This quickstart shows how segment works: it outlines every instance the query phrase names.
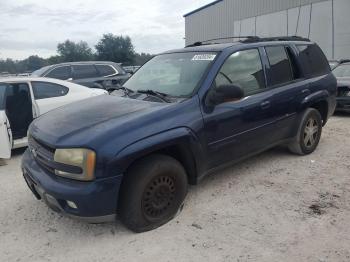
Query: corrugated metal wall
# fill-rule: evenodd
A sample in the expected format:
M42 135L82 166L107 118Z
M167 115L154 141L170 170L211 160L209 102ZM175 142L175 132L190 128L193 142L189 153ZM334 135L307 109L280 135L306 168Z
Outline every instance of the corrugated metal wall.
M319 44L328 58L350 58L350 18L349 14L350 6L350 0L223 0L185 17L186 45L199 41L217 38L235 36L253 35L264 36L297 35L307 37Z
M318 2L326 1L328 0L224 0L214 5L208 7L185 17L186 44L189 44L198 41L225 36L231 36L234 34L238 34L234 30L233 25L235 21L241 20L246 18L253 17L276 12L289 9L300 6Z

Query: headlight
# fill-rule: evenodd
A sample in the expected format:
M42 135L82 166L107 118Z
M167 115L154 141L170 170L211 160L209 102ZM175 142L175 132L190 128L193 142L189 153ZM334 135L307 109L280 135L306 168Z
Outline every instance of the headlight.
M88 149L76 148L70 149L56 149L54 156L54 161L57 162L57 167L55 170L56 175L73 179L84 181L90 181L94 179L94 175L96 159L96 155L94 151Z

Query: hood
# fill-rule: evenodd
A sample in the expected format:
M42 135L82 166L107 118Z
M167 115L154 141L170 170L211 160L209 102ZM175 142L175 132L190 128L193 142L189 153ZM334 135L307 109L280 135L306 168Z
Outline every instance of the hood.
M81 141L77 141L79 136L87 142L94 137L101 134L101 129L106 130L115 128L118 125L123 125L140 116L158 110L165 107L170 104L157 103L137 100L136 99L122 98L115 96L98 96L68 105L49 112L41 116L31 124L30 130L30 134L49 145L53 147L59 146L61 142L73 137L75 138L72 147L76 143L81 143Z

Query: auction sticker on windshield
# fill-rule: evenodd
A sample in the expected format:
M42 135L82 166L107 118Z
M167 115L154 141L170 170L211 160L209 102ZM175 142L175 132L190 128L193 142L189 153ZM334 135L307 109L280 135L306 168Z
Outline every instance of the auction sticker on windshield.
M193 55L195 56L191 59L194 61L213 61L215 59L216 55L214 54L196 54L198 55Z

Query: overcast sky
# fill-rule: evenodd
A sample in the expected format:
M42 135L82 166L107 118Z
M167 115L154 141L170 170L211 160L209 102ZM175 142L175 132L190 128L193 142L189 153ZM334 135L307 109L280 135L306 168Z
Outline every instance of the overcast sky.
M177 0L173 1L161 0L131 0L125 1L117 0L0 0L0 58L6 58L23 59L33 54L46 57L56 54L56 44L67 39L75 41L85 40L92 48L104 33L112 33L118 35L129 35L132 39L137 52L157 53L172 48L182 47L184 43L185 30L183 14L213 1L210 0Z

